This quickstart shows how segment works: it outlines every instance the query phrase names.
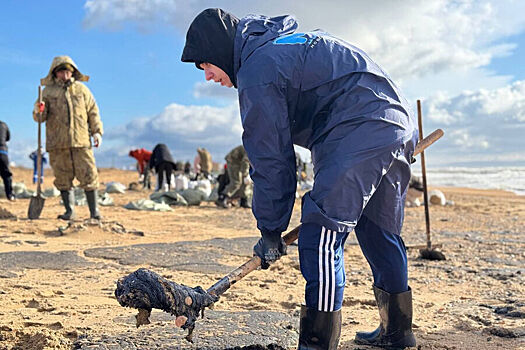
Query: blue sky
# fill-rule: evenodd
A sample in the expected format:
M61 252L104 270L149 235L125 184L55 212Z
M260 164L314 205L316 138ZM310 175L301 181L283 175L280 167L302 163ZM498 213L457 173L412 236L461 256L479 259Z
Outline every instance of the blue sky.
M234 0L230 1L128 0L52 1L3 1L0 16L0 117L11 128L10 157L16 164L29 165L28 153L36 147L36 126L31 117L32 105L36 98L39 79L46 75L53 56L68 54L73 58L83 73L92 76L87 84L98 102L105 131L103 147L95 152L98 166L132 166L134 161L126 155L133 146L151 148L158 142L168 143L176 159L192 160L201 145L211 150L214 160L221 161L228 150L241 143L241 129L235 90L204 83L203 73L192 65L180 63L185 31L193 17L206 7L222 7L241 17L250 13L273 15L294 14L301 30L323 28L364 49L389 72L413 103L419 98L423 100L425 133L441 127L447 135L427 152L427 166L480 165L525 165L525 16L525 2L509 0L493 1L453 0L417 1L303 1L269 0L262 2Z

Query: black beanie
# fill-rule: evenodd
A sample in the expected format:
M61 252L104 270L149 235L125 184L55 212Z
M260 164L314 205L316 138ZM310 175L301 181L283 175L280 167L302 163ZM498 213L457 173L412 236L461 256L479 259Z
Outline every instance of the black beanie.
M237 87L233 61L234 52L234 41L239 20L237 17L219 8L211 8L203 11L194 19L189 28L186 37L186 41L181 60L184 62L194 62L197 68L201 69L200 64L205 62L210 63L222 69L229 77L233 85Z

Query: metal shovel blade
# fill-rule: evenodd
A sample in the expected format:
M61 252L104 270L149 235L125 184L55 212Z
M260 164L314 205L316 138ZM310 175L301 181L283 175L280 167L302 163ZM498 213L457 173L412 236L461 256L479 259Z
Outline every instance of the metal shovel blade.
M28 218L32 220L37 219L39 218L42 211L45 203L45 199L40 195L36 195L32 197L31 196L30 204L28 210Z

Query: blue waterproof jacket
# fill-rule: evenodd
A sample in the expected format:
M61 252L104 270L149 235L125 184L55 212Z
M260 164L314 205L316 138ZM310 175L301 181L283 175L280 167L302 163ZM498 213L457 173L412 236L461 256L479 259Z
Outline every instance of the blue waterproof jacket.
M234 72L236 77L243 129L243 142L251 163L251 174L254 184L253 210L260 231L280 233L287 229L293 207L296 189L296 181L294 144L311 149L315 175L314 190L303 197L302 222L313 222L341 232L353 229L366 204L366 196L370 197L376 189L362 185L359 178L353 180L358 186L338 186L350 169L360 169L357 176L367 177L367 167L382 167L386 173L393 157L405 157L413 151L417 133L412 113L408 103L386 73L360 49L323 31L296 33L297 23L292 16L270 17L251 15L240 20L234 42ZM400 227L399 216L367 213L381 227ZM391 198L397 202L391 204L402 210L400 198ZM365 197L365 200L354 201L356 197ZM395 225L387 225L389 221L398 221Z

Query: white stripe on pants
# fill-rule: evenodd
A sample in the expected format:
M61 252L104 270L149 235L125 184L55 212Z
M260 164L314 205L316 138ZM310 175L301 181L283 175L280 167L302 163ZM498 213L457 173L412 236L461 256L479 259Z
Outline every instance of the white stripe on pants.
M323 225L321 232L318 251L319 278L318 305L318 311L330 312L334 311L335 285L335 255L334 246L336 239L336 232L327 229Z

